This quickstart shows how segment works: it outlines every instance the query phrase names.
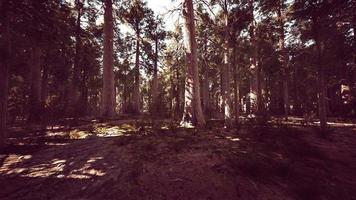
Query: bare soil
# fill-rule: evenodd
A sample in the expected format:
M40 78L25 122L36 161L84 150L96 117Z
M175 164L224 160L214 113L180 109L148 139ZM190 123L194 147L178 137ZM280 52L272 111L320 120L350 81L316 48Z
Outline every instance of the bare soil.
M294 199L313 200L356 199L356 128L336 128L325 137L320 137L313 127L275 127L271 126L259 127L245 126L238 129L226 129L219 127L202 130L179 128L169 122L161 121L156 123L133 120L120 120L107 123L88 122L69 127L17 127L11 128L10 146L0 152L0 199L244 199L279 199L283 200Z

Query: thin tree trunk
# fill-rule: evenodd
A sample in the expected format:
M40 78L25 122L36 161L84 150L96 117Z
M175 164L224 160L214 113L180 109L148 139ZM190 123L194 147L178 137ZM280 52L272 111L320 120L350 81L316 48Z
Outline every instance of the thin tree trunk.
M203 83L202 90L203 110L205 116L208 116L210 111L210 107L209 88L209 68L205 55L203 55L203 63L204 67L203 78L202 85ZM207 39L207 35L205 35L204 40L204 52L207 53L208 51L207 46L208 48Z
M75 51L73 69L73 73L72 78L70 81L69 96L68 100L69 100L68 104L67 113L69 116L73 116L77 117L79 115L80 109L79 103L80 95L80 76L81 68L79 64L80 64L81 48L81 35L80 37L81 30L81 26L82 6L83 6L80 0L76 0L75 6L76 6L77 11L77 15L75 33Z
M258 94L258 85L259 79L258 81L259 76L258 75L259 71L258 67L259 68L257 60L257 44L255 36L255 32L254 11L253 0L250 0L249 3L250 11L252 14L252 20L249 31L251 43L251 45L253 49L252 55L250 59L250 69L251 73L250 80L250 89L249 98L250 110L249 108L250 113L254 113L257 114L258 112L259 97Z
M186 74L185 89L185 96L184 115L182 121L182 125L191 124L197 124L197 126L205 126L205 121L202 109L200 97L200 87L198 70L197 59L197 50L195 29L194 12L192 0L184 0L183 5L183 13L185 29L185 45L187 68Z
M134 84L133 95L133 104L134 114L139 114L140 112L140 72L139 65L140 59L139 61L140 51L140 31L138 23L136 26L137 33L136 34L136 55L134 73L135 80Z
M228 13L226 1L225 2L225 9L224 13L225 27L225 47L224 58L223 71L222 76L223 74L222 83L222 95L224 108L223 112L224 114L225 126L230 127L232 126L232 119L231 121L232 116L231 111L232 111L231 106L231 98L230 93L231 95L230 79L231 69L230 71L231 65L231 61L232 57L231 55L231 51L230 36L229 30L230 26L228 20Z
M157 36L155 39L155 55L154 66L153 73L152 90L152 105L151 107L154 118L155 117L159 114L157 113L158 109L158 73L158 47L159 43L158 38Z
M288 79L289 79L287 66L286 63L286 55L284 43L285 39L284 28L284 16L282 15L283 3L284 0L280 0L279 3L277 12L279 27L279 61L281 65L282 70L283 90L284 113L286 117L290 114L290 106L288 88Z
M1 29L2 27L2 40L0 43L3 49L0 50L0 88L0 149L5 146L5 140L7 136L6 124L7 118L7 112L8 90L8 84L9 70L11 50L10 35L10 31L9 0L3 1L0 5L2 9L0 9L2 11L0 15L1 16L2 24Z
M235 123L237 124L239 123L240 109L240 99L239 86L239 76L238 71L239 73L237 62L236 64L236 59L234 59L233 66L234 84L234 95L235 113ZM233 55L236 56L236 44L235 46Z
M317 57L318 78L318 106L321 130L325 130L327 127L327 123L326 102L326 92L325 75L324 68L322 60L322 42L320 41L319 30L319 22L318 17L314 15L312 19L313 21L313 28L314 38L316 43Z
M113 25L112 4L112 0L105 0L104 7L104 45L103 68L103 84L102 99L102 103L101 118L113 118L115 114L115 95L113 64Z
M39 122L41 119L41 113L42 115L41 106L41 55L41 49L38 45L34 43L31 50L31 85L30 83L31 90L29 99L30 101L30 105L29 103L30 109L29 122Z
M44 65L43 66L42 78L41 89L41 103L43 108L47 107L46 106L46 101L48 94L48 75L49 77L48 71L48 67L46 64Z

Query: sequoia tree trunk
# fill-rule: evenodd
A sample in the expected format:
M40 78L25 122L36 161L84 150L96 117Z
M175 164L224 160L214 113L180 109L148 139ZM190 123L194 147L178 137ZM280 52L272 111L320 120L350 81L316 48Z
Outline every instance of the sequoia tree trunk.
M158 75L158 47L159 43L158 38L157 36L155 39L155 56L153 73L152 88L152 105L151 107L153 116L156 117L157 117L158 111Z
M9 2L10 1L6 0L0 3L0 7L1 15L1 21L2 39L0 43L3 49L0 49L0 106L0 149L5 146L5 141L7 134L6 126L8 93L8 83L10 59L11 52L10 35L10 30L9 7Z
M327 126L327 122L326 103L326 90L325 77L325 73L323 64L322 55L323 44L320 38L319 31L319 24L318 16L314 15L312 18L313 26L313 33L315 41L317 54L317 59L318 79L318 108L319 112L320 126L321 130L326 130Z
M104 5L104 44L103 67L103 81L102 102L101 117L108 119L113 118L115 114L115 95L113 64L113 23L112 4L112 0L105 0Z
M194 12L192 0L184 0L183 5L183 10L184 24L185 28L184 30L185 42L186 60L187 68L186 72L185 89L184 112L182 121L182 125L190 125L205 126L205 121L202 109L200 95L200 87L198 70L197 59L197 49L195 27L194 16Z
M31 78L30 91L29 104L30 108L29 115L29 122L34 123L39 122L41 119L42 110L41 109L42 105L41 104L41 55L41 48L34 41L31 50Z
M140 31L138 23L136 26L136 32L137 30L136 37L136 53L134 73L134 80L133 99L133 110L134 114L139 114L140 112L140 72L139 65L140 59L139 61L140 51Z
M285 42L284 25L284 16L282 15L283 3L284 0L280 0L279 3L277 12L279 27L279 61L281 65L282 72L283 90L283 101L284 113L286 117L290 114L290 108L288 84L288 78L289 80L288 71L288 67L286 63L286 55L284 43Z

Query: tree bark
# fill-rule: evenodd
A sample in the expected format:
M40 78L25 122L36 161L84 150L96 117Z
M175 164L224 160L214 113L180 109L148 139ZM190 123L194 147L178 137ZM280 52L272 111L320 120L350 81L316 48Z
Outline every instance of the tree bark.
M203 64L204 66L203 71L204 69L203 75L203 79L202 84L203 84L202 89L203 91L202 90L203 111L205 116L208 116L210 113L211 108L210 107L209 87L209 66L207 61L205 55L203 55ZM204 40L204 53L208 53L207 35L205 33Z
M232 122L231 117L232 117L231 110L232 112L231 105L231 98L230 93L231 95L230 79L231 69L230 71L231 65L231 61L232 57L231 52L230 35L230 26L228 20L228 14L227 5L225 1L224 15L225 25L225 40L224 49L225 47L224 56L224 61L222 75L222 98L224 107L223 110L225 125L225 126L230 127L232 126Z
M44 109L46 106L46 102L48 94L48 75L49 77L48 71L48 67L45 62L45 65L43 65L42 79L41 88L41 104Z
M288 81L289 77L288 74L288 67L286 64L286 55L284 43L285 42L284 25L284 16L282 15L283 3L284 0L280 0L279 3L277 12L279 27L279 61L281 65L282 70L283 90L283 95L284 113L286 117L290 114L290 105L289 98Z
M113 64L113 23L112 4L112 0L105 0L104 5L104 45L103 68L103 83L102 100L102 104L101 117L110 119L114 117L115 113L115 95Z
M77 117L79 115L80 109L79 103L80 97L80 88L81 82L79 81L80 79L81 69L80 65L81 49L81 25L82 9L83 5L81 1L79 0L75 0L75 4L77 11L76 27L75 32L75 52L73 68L73 73L72 78L70 81L71 88L70 86L69 90L69 94L70 92L67 113L69 116L73 116Z
M41 116L42 112L41 107L41 67L41 48L34 41L31 50L31 85L29 101L30 99L30 105L29 103L30 109L29 122L33 123L38 122L41 120Z
M155 54L154 67L153 72L152 89L152 112L154 117L156 117L158 113L158 77L158 47L159 43L158 38L157 36L155 39Z
M135 79L133 93L133 109L134 114L139 114L140 112L140 71L139 66L140 58L139 60L140 52L140 28L138 24L136 26L136 53L134 73Z
M325 77L325 73L323 64L322 59L322 42L320 38L319 31L319 21L318 16L314 15L313 15L312 19L313 25L313 32L316 45L317 57L318 80L318 108L319 112L320 126L321 130L326 130L327 126L327 122L326 103L326 90Z
M249 31L250 38L252 49L253 47L252 55L250 59L250 85L249 102L249 107L250 105L249 112L257 114L258 112L258 106L260 97L258 95L258 82L259 82L258 78L259 78L258 74L259 72L257 58L257 44L255 36L255 27L254 16L253 12L254 12L253 0L250 0L249 3L250 11L252 14L252 19Z
M205 121L202 109L200 95L200 87L198 70L197 59L197 49L195 27L194 16L194 12L192 0L184 0L183 5L183 12L185 31L185 45L187 68L186 72L185 89L185 94L184 113L182 121L182 125L190 125L205 126Z
M11 50L10 35L10 27L9 0L3 1L0 5L2 9L0 9L1 12L0 17L1 15L2 24L1 28L2 32L2 39L0 42L2 49L0 49L0 106L0 149L5 146L5 140L7 136L6 124L7 118L7 113L8 91L8 86L9 70Z
M354 0L353 3L353 7L352 5L353 14L352 18L353 34L353 100L354 116L356 119L356 3Z
M233 67L234 83L234 95L235 113L235 123L237 124L239 123L240 109L240 94L239 90L240 86L239 77L239 71L238 66L236 62L236 58L235 58L233 63ZM235 46L233 55L236 56L236 44Z

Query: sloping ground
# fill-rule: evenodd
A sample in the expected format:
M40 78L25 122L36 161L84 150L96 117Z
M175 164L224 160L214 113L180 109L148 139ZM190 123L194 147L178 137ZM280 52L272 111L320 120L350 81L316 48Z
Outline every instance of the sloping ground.
M163 122L154 124L131 121L117 121L109 124L97 123L85 124L74 129L61 127L44 131L14 130L10 147L0 154L0 199L284 199L356 199L356 132L351 129L338 129L323 139L314 134L312 128L243 128L239 130L226 130L219 128L208 130L181 129Z

